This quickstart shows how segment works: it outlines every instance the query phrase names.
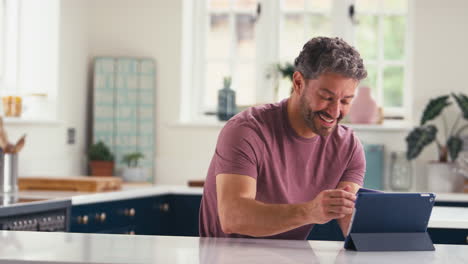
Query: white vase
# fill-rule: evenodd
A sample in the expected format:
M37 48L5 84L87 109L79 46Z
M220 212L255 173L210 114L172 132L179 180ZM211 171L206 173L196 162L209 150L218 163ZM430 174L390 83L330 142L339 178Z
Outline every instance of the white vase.
M442 193L449 193L457 191L456 187L457 183L457 176L454 170L454 164L447 162L430 162L427 166L428 188L429 192Z
M146 169L137 167L138 168L133 168L125 167L124 169L123 167L122 176L124 181L129 182L143 182L147 180L147 176Z

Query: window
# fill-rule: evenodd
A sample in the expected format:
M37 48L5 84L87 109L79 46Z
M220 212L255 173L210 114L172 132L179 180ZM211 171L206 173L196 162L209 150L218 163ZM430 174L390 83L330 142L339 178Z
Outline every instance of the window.
M272 0L268 1L242 0L203 0L196 2L192 18L193 40L192 58L193 62L191 90L186 96L193 95L190 99L185 98L184 102L188 102L191 106L185 108L185 119L199 119L204 113L216 111L217 93L222 86L223 77L231 75L238 105L250 105L270 102L288 97L291 85L287 79L276 81L272 80L270 72L274 64L287 62L292 63L306 41L316 36L339 36L357 47L361 54L368 70L368 78L361 83L371 87L375 99L384 109L384 113L389 116L407 116L408 100L402 93L407 88L408 6L407 0L354 0L344 1L322 0ZM274 96L273 90L275 85L279 86L278 97ZM351 5L356 11L352 20L350 14Z

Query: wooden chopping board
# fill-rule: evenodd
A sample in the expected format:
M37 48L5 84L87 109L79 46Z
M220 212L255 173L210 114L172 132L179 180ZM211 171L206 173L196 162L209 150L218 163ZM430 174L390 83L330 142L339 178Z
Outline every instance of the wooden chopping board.
M104 177L82 176L75 176L71 177L18 177L18 184L19 190L45 190L68 191L91 192L96 192L120 190L122 185L122 179L117 177Z

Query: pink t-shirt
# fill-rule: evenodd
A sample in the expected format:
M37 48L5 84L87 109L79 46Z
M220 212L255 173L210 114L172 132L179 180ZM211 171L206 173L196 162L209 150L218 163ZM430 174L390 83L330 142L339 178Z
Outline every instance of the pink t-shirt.
M288 204L301 203L312 200L322 191L328 189L334 189L340 181L348 181L356 183L362 186L365 172L365 157L361 143L350 128L340 125L327 137L317 136L309 139L299 136L290 125L287 114L287 98L279 103L249 108L230 119L223 128L218 138L216 149L209 168L205 184L200 210L200 236L217 237L250 237L245 235L224 233L221 228L217 211L216 174L235 174L246 175L256 179L257 191L255 200L271 204ZM291 239L306 239L313 225L306 225L268 238Z

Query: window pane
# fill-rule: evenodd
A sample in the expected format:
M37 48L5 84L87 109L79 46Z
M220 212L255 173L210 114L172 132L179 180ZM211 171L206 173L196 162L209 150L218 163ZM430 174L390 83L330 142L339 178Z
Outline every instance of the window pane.
M375 64L371 65L365 65L368 74L367 78L361 81L360 86L366 86L371 88L371 92L374 99L378 98L377 97L377 68Z
M359 12L374 12L378 10L378 6L379 2L378 0L356 0L355 3L356 11Z
M208 5L209 8L214 9L226 9L230 7L230 0L209 0Z
M405 37L406 21L405 17L401 16L388 16L383 18L384 32L384 59L403 59L404 55Z
M205 81L205 92L203 100L205 107L215 109L217 105L217 96L218 90L223 88L223 78L229 75L229 69L228 62L223 63L215 62L209 62L206 64Z
M230 42L231 38L229 28L229 18L227 14L216 15L215 13L210 16L210 21L209 28L207 36L207 40L206 53L207 58L229 58L230 54Z
M256 74L255 67L255 62L253 61L250 63L242 63L237 65L236 69L236 73L233 79L233 87L236 91L236 101L237 105L252 105L256 103L256 91L255 87L256 83L255 84L256 79L255 78Z
M315 11L327 11L331 10L332 2L332 0L307 0L306 6L308 7L308 10Z
M332 31L331 28L331 22L329 17L324 15L310 15L309 18L309 27L307 28L307 32L308 34L306 38L306 41L314 37L321 36L331 36Z
M234 0L235 2L235 7L239 9L246 10L256 10L257 2L257 0Z
M305 0L283 0L283 5L284 9L301 9L301 10L305 8Z
M384 0L383 3L383 10L389 11L406 12L407 12L407 0Z
M383 77L384 93L384 107L399 107L403 106L403 86L404 82L403 67L401 66L389 66L384 69Z
M356 35L356 39L357 43L356 44L361 55L365 59L376 60L378 52L378 30L377 24L378 19L377 16L360 15L358 18L359 23L357 26Z
M304 40L304 20L302 15L294 14L284 15L284 25L280 34L280 58L292 63L293 61L298 55L302 48Z
M244 58L253 59L255 56L255 39L254 16L252 15L242 14L240 15L236 15L236 28L237 54L240 58Z

